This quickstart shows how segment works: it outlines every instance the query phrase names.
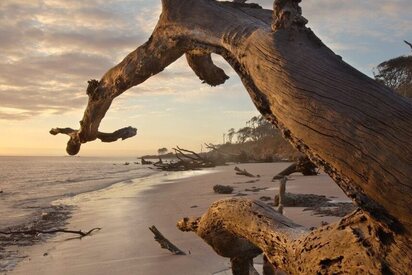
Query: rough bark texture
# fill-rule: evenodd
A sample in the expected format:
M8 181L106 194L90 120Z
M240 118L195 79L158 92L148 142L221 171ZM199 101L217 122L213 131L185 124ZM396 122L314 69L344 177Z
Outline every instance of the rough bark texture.
M231 201L214 205L214 215L209 218L217 225L230 228L225 237L242 236L264 251L272 263L291 273L329 273L351 270L356 271L407 273L412 268L410 264L412 224L412 127L412 103L348 65L321 42L310 29L306 28L297 0L275 0L274 12L252 5L207 0L162 0L163 10L153 34L147 42L128 55L122 62L108 71L101 80L90 84L88 89L89 99L79 130L72 134L69 146L77 147L98 137L98 128L113 99L131 87L141 83L151 76L158 73L185 53L189 64L200 78L211 85L221 84L227 78L223 71L214 66L210 58L211 53L219 54L235 69L259 111L282 131L285 138L333 178L342 189L362 210L344 219L340 223L312 232L307 236L296 239L291 232L296 232L290 223L279 217L253 214L263 207L241 201ZM227 238L220 238L221 242L227 242Z
M96 137L103 142L113 142L119 139L123 140L135 136L137 132L137 129L129 126L118 130L112 133L97 132ZM62 134L70 135L70 139L67 145L66 150L68 154L73 155L77 154L80 149L80 143L76 142L77 138L77 131L73 129L69 128L53 128L48 132L53 135Z
M193 219L186 218L178 222L178 228L184 231L193 231L207 242L219 255L230 258L245 255L251 256L256 255L248 251L254 251L258 252L257 248L261 249L275 267L290 274L406 274L411 267L410 251L411 245L406 236L400 236L375 222L370 216L359 210L342 219L340 222L322 227L313 231L308 231L304 228L294 223L264 203L245 199L229 199L215 202L201 218ZM242 247L239 242L246 242Z

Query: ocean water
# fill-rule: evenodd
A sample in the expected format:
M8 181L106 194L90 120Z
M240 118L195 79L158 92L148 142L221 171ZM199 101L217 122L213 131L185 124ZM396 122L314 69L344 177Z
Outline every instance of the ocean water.
M47 207L52 201L63 198L74 196L78 194L101 189L116 183L149 176L158 172L140 164L134 164L138 159L126 158L69 157L0 157L0 229L26 223L44 207ZM130 165L123 165L128 161Z

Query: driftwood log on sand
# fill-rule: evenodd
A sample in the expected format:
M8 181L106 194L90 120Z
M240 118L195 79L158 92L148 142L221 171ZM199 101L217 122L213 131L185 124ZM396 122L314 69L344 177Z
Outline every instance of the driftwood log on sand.
M318 175L317 168L307 157L301 157L295 162L273 177L272 181L278 180L293 173L299 172L306 176L313 175Z
M242 175L248 177L258 177L250 173L245 169L243 169L243 170L236 166L234 169L236 171L236 175Z
M404 274L412 271L412 208L409 204L412 200L412 102L398 95L350 66L323 44L307 26L298 0L275 0L273 11L262 9L258 5L208 0L163 0L160 18L149 40L127 56L119 64L112 68L98 81L91 82L87 90L89 100L79 129L71 133L67 149L70 154L78 153L80 145L99 138L99 126L114 99L130 88L160 72L184 54L189 65L201 80L212 86L224 83L228 76L212 62L211 53L221 55L237 73L261 114L280 129L284 137L317 166L329 174L345 193L360 209L334 224L309 232L259 202L230 199L215 203L200 220L196 232L220 254L232 258L236 269L246 270L253 255L263 251L272 264L291 274L373 273Z
M76 234L80 236L80 238L91 235L93 232L101 230L101 228L93 228L90 230L85 232L81 230L76 230L60 229L42 230L32 229L28 230L12 231L0 231L0 234L7 235L20 235L18 234L27 235L48 234L63 233Z
M172 243L166 238L163 235L153 224L149 229L154 235L154 239L160 244L161 248L167 249L168 250L174 254L177 255L186 255L186 253L184 252Z
M210 168L215 166L214 161L208 159L198 154L193 151L181 148L178 146L172 149L175 151L175 157L179 160L172 162L166 163L160 162L154 163L157 168L166 171L179 171L196 170L204 168Z

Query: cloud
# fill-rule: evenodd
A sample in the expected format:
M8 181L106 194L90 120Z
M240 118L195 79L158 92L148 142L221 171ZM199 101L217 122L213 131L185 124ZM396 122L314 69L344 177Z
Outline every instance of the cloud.
M144 42L148 38L153 26L153 22L156 18L155 14L160 12L160 3L152 3L148 1L117 0L109 1L96 0L88 1L38 0L27 1L16 0L0 1L0 119L24 119L43 114L51 114L62 113L83 107L86 100L85 89L87 85L86 81L91 78L100 78L104 72L117 63L128 53Z
M309 25L323 38L340 43L351 44L356 51L358 45L367 42L371 50L376 42L383 43L390 43L394 42L398 43L411 34L412 30L410 23L410 14L412 10L409 0L385 1L387 0L370 0L360 1L350 0L346 1L330 0L307 0L302 2L303 13L309 20Z
M306 0L301 2L303 14L309 21L308 26L312 28L317 35L332 49L348 59L353 60L358 59L358 53L361 52L366 60L358 63L369 63L374 62L377 64L384 60L377 60L377 55L381 56L391 48L394 56L402 51L402 40L411 37L412 33L411 15L412 11L412 6L410 0L398 0L394 1L380 0L366 0L362 1L348 0L344 1L340 0ZM255 1L266 8L272 9L273 1L267 0Z
M89 78L100 78L104 72L117 63L128 53L146 41L155 26L161 11L160 0L153 1L143 0L81 0L9 0L0 2L0 119L23 119L44 114L63 113L83 108L86 101L85 89ZM309 19L309 24L328 46L366 72L372 64L377 64L384 60L382 56L389 48L402 50L401 40L410 38L412 33L410 0L385 1L381 0L349 1L331 0L306 0L302 2L304 16ZM129 99L140 93L157 95L173 94L178 102L186 102L205 99L205 95L214 92L234 97L235 91L243 89L235 73L221 57L214 56L217 65L223 68L231 78L224 87L210 88L206 84L200 85L200 81L188 67L184 58L179 60L159 74L128 92L125 98ZM266 8L272 8L273 0L257 1ZM395 51L391 56L397 56Z

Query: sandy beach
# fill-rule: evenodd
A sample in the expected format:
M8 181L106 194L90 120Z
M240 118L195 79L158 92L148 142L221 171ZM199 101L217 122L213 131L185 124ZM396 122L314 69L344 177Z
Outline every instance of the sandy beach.
M239 193L247 194L247 198L258 199L265 195L273 198L278 189L279 182L270 182L273 176L290 164L286 163L237 164L241 169L245 169L261 178L250 178L234 174L234 165L223 166L201 171L162 173L156 174L144 179L138 179L113 185L105 189L78 195L72 198L54 202L58 204L76 205L76 208L68 222L67 228L87 230L100 226L102 230L82 239L69 239L74 236L66 234L60 234L44 243L24 248L20 253L28 256L9 274L214 274L229 268L229 260L216 255L212 249L193 233L182 233L176 227L176 222L181 218L187 216L200 216L213 201L234 196ZM293 174L287 185L287 192L325 195L339 201L349 201L336 184L325 174L304 177L300 174ZM311 211L305 211L300 207L286 207L283 213L296 222L307 227L319 227L322 221L332 222L340 218L315 216ZM160 247L147 227L155 225L164 235L188 255L184 256L173 255ZM214 184L230 185L234 187L234 194L226 195L214 194L213 189ZM250 191L253 187L268 188L257 192Z

